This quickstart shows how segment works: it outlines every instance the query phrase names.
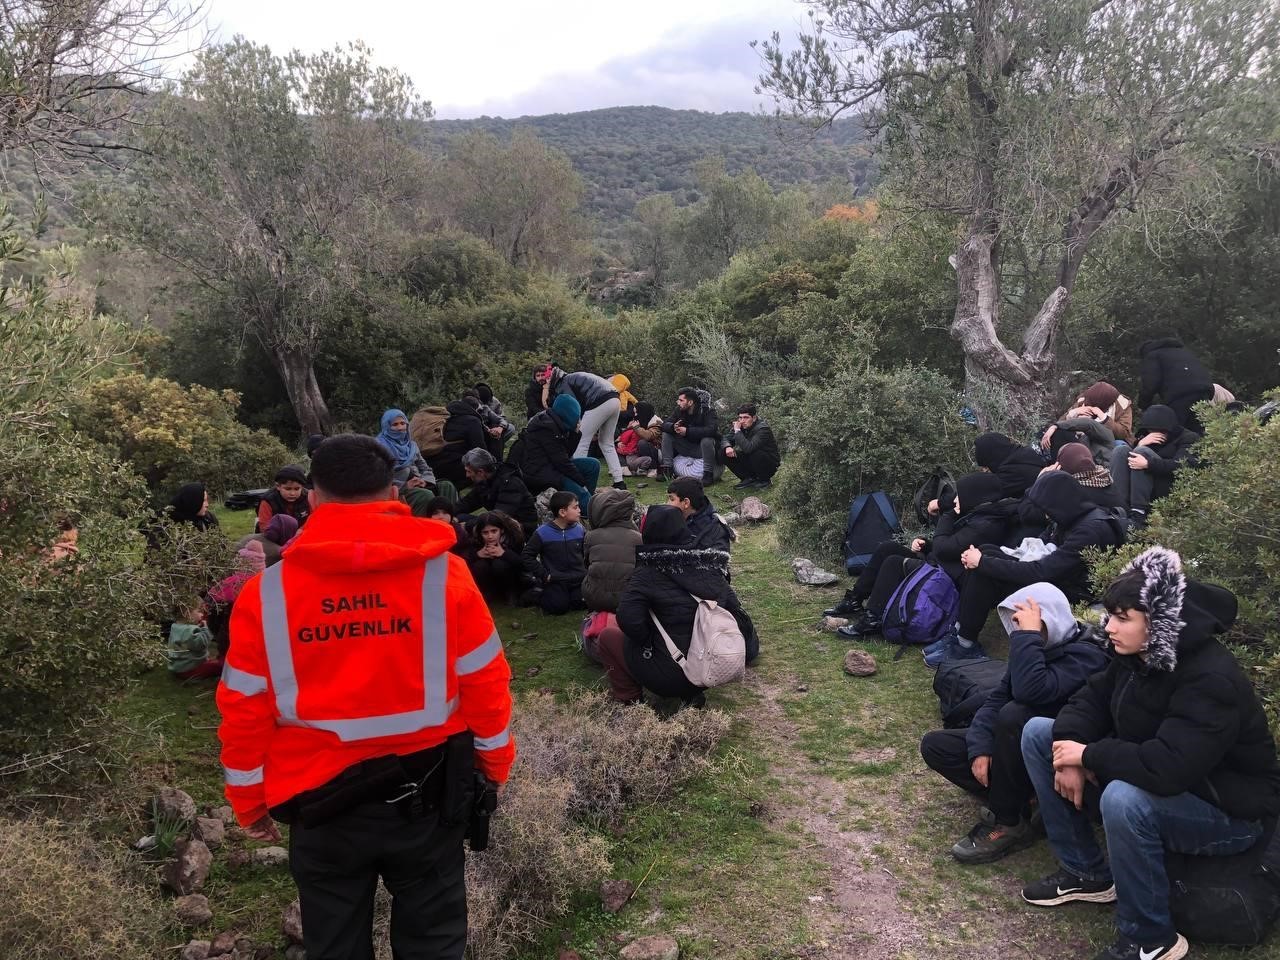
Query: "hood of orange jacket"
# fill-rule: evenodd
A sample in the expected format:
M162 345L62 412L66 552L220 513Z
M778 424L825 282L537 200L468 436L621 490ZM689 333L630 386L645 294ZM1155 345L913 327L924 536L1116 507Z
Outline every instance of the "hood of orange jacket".
M284 553L293 565L327 575L347 573L370 573L420 567L426 560L449 551L457 542L456 534L450 525L441 521L415 517L408 506L398 501L388 500L357 504L325 503L318 506Z

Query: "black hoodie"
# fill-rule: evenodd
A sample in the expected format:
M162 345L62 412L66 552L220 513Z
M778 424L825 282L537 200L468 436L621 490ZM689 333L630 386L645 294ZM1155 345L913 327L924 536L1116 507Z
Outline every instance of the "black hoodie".
M1198 358L1183 346L1181 341L1175 338L1162 338L1144 342L1139 349L1141 360L1141 389L1137 405L1145 410L1159 395L1165 403L1193 398L1209 398L1214 390L1211 376Z
M759 644L752 623L727 580L730 556L726 551L696 547L678 508L662 505L650 508L646 515L642 545L636 548L636 565L619 600L616 618L627 639L624 649L628 673L644 687L661 696L689 698L698 692L669 654L665 643L649 615L654 613L680 651L688 651L697 604L691 595L714 600L733 613L746 639L748 664L758 656Z
M1124 522L1096 506L1088 499L1087 492L1072 476L1061 471L1052 471L1041 476L1027 493L1027 502L1048 516L1053 526L1051 540L1056 549L1038 561L1022 561L1004 554L995 546L983 548L983 557L977 572L1014 586L1023 586L1038 582L1053 583L1074 602L1091 597L1087 565L1081 553L1087 547L1116 547L1124 541Z
M1190 454L1193 444L1200 439L1199 434L1181 427L1175 410L1165 405L1155 405L1145 409L1136 433L1138 445L1147 446L1159 455L1160 460L1149 460L1149 469L1154 476L1170 477ZM1144 439L1149 433L1158 432L1165 434L1165 441L1158 445L1147 444Z
M1103 783L1118 779L1163 797L1190 792L1234 817L1253 821L1280 813L1280 765L1264 711L1253 686L1232 654L1215 637L1233 624L1238 609L1235 596L1221 587L1185 580L1178 554L1156 546L1137 557L1125 570L1139 569L1147 581L1141 593L1148 608L1150 641L1145 655L1116 656L1106 670L1096 675L1064 706L1054 725L1053 738L1087 744L1082 763Z
M1035 482L1045 464L1044 459L1030 448L1019 445L1006 436L995 432L987 432L975 438L975 461L978 466L985 468L1002 481L1004 495L1010 497L1021 497Z
M976 473L963 476L956 481L957 493L961 506L961 512L958 516L953 509L942 511L933 537L926 547L930 558L938 562L955 581L959 583L964 571L959 557L970 546L997 545L1005 543L1011 522L1015 515L1018 501L1003 496L1003 483L994 473Z
M460 488L469 484L461 464L462 457L472 449L479 448L485 449L487 436L477 405L468 400L455 400L446 405L449 416L445 423L443 435L445 445L439 452L426 459L438 479L448 480Z

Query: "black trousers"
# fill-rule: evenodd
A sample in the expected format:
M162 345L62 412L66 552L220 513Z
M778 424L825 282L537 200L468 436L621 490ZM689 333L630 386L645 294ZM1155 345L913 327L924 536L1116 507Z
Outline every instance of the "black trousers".
M1002 600L1017 588L1014 584L986 576L979 570L971 570L966 573L960 591L958 622L959 635L964 639L977 641L991 612Z
M921 754L927 766L954 784L984 801L995 815L998 822L1008 825L1016 824L1020 818L1028 815L1035 792L1024 763L1021 750L1021 736L1023 727L1032 716L1044 715L1033 708L1012 700L1002 707L998 715L987 788L973 777L967 750L966 729L942 729L929 732L923 738L920 745Z
M860 573L851 592L858 599L866 601L871 597L881 570L888 558L907 558L918 557L909 548L895 541L885 541L874 549L867 565ZM888 594L885 594L884 601L888 600Z
M540 600L540 606L544 613L551 615L560 615L573 610L586 609L586 604L582 597L581 582L552 581L544 585Z
M731 458L726 456L721 448L718 458L731 472L741 480L758 480L771 481L779 468L779 464L758 454L744 454L735 452L735 456Z
M462 960L466 942L467 920L463 839L466 826L445 827L433 809L420 818L408 819L393 805L373 801L312 829L296 824L290 829L290 867L299 891L306 954L309 960L374 960L372 937L375 892L379 875L392 897L390 940L394 960Z

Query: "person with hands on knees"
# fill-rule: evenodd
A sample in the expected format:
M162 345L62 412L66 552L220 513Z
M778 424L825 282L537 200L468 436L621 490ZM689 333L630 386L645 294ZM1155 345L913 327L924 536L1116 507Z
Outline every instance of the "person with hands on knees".
M1122 444L1116 447L1111 457L1111 472L1114 480L1115 496L1121 508L1127 510L1131 526L1138 529L1145 526L1152 503L1170 491L1177 472L1191 455L1193 444L1200 439L1200 435L1180 425L1175 412L1167 406L1155 405L1144 411L1138 431L1137 447Z
M1046 908L1076 901L1116 904L1117 941L1098 955L1098 960L1177 960L1188 953L1187 940L1175 928L1170 909L1170 886L1165 869L1165 851L1199 855L1229 855L1249 849L1263 833L1263 822L1280 814L1280 763L1262 704L1249 678L1217 636L1231 627L1237 612L1236 597L1224 588L1185 579L1179 554L1154 546L1134 559L1104 593L1105 630L1115 655L1108 668L1092 677L1064 706L1056 719L1034 718L1023 729L1022 752L1059 870L1022 890L1025 901ZM1098 844L1088 815L1098 808L1106 835L1106 853Z
M1011 640L1007 671L965 729L943 729L926 733L919 748L927 766L981 800L990 812L950 849L953 857L962 864L990 863L1033 843L1037 835L1030 820L1035 793L1021 754L1022 729L1032 716L1054 716L1072 694L1109 661L1098 631L1075 620L1066 596L1051 584L1037 583L1013 592L999 604L999 613Z
M449 554L454 534L443 525L415 518L395 494L393 453L369 436L339 435L324 442L311 463L318 506L281 560L246 582L231 614L231 644L217 691L226 797L249 838L278 842L277 820L290 824L289 864L299 892L306 955L327 960L371 958L374 899L380 876L391 897L391 943L398 960L462 960L467 932L463 839L478 790L505 782L516 754L511 730L510 672L493 620L462 558Z

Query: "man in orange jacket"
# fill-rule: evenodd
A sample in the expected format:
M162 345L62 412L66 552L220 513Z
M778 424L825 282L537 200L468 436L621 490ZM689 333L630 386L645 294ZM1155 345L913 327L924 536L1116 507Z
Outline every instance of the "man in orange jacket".
M449 552L456 539L452 529L439 521L416 518L395 497L392 456L372 438L345 434L325 441L314 454L312 472L318 506L279 562L246 583L232 613L230 645L217 695L227 798L251 839L279 840L273 817L290 823L290 865L299 889L308 960L371 960L373 901L379 875L393 897L391 936L395 960L461 959L467 937L463 838L474 801L475 770L495 784L505 783L516 752L510 729L510 672L491 616L463 560Z

